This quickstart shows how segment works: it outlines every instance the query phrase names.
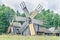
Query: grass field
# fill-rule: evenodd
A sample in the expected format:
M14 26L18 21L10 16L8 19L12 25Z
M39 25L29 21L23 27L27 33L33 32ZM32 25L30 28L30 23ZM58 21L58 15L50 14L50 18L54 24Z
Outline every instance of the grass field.
M0 35L0 40L60 40L60 37L56 36L27 36L15 35Z

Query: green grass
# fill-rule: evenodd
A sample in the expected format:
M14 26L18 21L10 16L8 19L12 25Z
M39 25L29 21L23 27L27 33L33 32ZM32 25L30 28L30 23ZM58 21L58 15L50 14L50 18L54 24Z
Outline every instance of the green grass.
M60 40L60 37L56 36L27 36L15 35L0 35L0 40Z

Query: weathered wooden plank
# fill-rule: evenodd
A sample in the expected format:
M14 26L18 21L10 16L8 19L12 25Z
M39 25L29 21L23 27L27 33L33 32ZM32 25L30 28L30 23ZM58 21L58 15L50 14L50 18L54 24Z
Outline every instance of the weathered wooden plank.
M41 20L32 19L32 22L36 24L41 25L43 24L43 21Z
M26 18L24 17L19 17L21 16L17 17L16 16L15 21L26 21Z
M35 35L34 26L33 28L33 23L29 24L29 27L31 36Z
M25 14L26 17L29 17L29 12L25 4L25 2L22 2L20 5Z
M29 17L32 19L42 10L42 6L39 4L35 10L33 11L31 16Z

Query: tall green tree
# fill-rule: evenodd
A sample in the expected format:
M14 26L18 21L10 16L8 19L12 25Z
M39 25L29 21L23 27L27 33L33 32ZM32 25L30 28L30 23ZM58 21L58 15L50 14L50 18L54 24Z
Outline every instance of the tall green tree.
M15 12L14 11L14 10L10 8L5 6L6 5L2 5L1 7L0 5L0 32L6 32L8 25L9 27L10 22L14 17Z
M60 15L56 14L52 11L48 10L50 9L46 10L44 9L39 13L38 14L35 18L41 20L43 20L43 26L47 28L54 27L56 27L60 26L60 21L59 23L60 19Z

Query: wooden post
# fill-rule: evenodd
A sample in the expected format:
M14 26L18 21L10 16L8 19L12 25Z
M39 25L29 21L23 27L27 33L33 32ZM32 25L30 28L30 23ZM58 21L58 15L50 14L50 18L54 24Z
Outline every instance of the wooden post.
M29 25L31 36L35 35L35 33L34 29L33 24L31 24Z

